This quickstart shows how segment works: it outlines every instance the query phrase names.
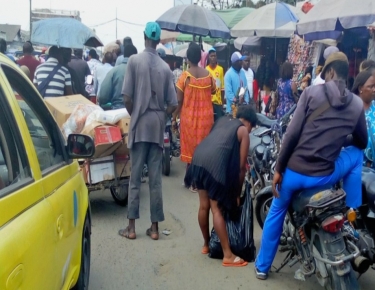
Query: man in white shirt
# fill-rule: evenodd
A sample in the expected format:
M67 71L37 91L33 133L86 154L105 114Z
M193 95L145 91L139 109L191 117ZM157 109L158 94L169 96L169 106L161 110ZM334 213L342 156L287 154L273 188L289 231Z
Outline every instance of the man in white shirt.
M253 104L255 105L253 98L253 88L254 74L253 70L250 67L250 56L248 55L244 55L247 57L243 60L242 65L242 70L244 71L247 81L247 88L249 93L250 99L250 103L248 104Z
M113 64L113 55L111 52L107 52L104 56L103 63L105 64L102 66L97 68L95 73L94 74L94 91L97 96L100 90L101 84L104 80L108 72L112 69L113 69L112 62Z
M333 53L339 52L339 49L337 47L333 46L328 46L324 51L323 56L325 60ZM326 82L321 78L321 74L320 74L316 76L316 77L312 83L312 85L316 85L323 84Z

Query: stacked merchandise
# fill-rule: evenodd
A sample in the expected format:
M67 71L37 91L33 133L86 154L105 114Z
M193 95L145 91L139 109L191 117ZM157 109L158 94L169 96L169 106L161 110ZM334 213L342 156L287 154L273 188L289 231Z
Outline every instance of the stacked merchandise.
M46 98L45 102L50 110L66 139L71 134L81 134L90 136L94 139L95 153L92 160L86 160L81 167L86 183L92 184L107 180L112 180L116 177L125 177L130 176L130 171L129 152L127 144L130 121L130 116L126 109L122 109L106 111L89 101L84 97L80 95L51 98Z
M288 61L292 64L294 68L293 77L293 81L297 82L297 87L300 87L301 81L304 75L305 70L308 66L312 65L313 61L312 59L314 54L313 52L314 50L315 44L310 42L305 41L297 35L293 35L290 40L288 52Z

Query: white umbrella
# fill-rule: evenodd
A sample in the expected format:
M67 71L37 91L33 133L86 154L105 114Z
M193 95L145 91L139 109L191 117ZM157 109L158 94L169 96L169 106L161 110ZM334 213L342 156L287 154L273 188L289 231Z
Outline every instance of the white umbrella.
M164 50L167 56L168 55L173 55L173 53L170 49L166 48L163 44L159 43L156 48L156 49L160 49L160 48Z
M186 57L187 50L189 45L189 43L185 43L185 44L180 45L175 48L174 47L174 52L176 56L185 57ZM212 46L204 42L203 43L203 48L205 52L209 52L207 51L212 48Z
M232 37L247 37L255 35L259 37L276 37L289 38L291 34L295 31L298 18L297 14L300 12L296 7L280 2L276 2L264 6L256 10L244 18L232 28L231 33Z
M306 40L315 40L327 38L336 39L341 33L345 29L364 27L375 21L375 0L320 0L307 14L302 17L297 25L297 30L300 35L304 35Z
M239 50L243 49L242 48L242 46L261 46L261 38L256 36L253 36L249 37L242 37L235 39L234 44L235 48Z

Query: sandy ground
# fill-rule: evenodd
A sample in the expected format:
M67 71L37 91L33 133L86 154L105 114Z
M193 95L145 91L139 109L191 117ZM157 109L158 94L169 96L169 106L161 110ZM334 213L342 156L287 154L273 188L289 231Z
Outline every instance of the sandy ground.
M309 290L322 289L314 277L309 278L304 282L298 281L293 278L297 265L291 269L287 266L279 273L272 273L267 281L260 281L255 278L253 270L253 263L243 268L226 268L221 265L221 261L212 259L200 253L201 247L203 243L197 220L198 199L197 195L181 187L184 173L184 166L176 157L172 163L171 175L163 178L165 222L160 224L159 230L167 229L173 232L169 236L161 235L160 241L153 241L144 233L150 224L149 211L148 182L142 186L141 204L140 209L141 219L136 222L137 240L129 241L117 235L118 229L125 227L127 210L115 204L109 191L91 193L91 199L93 223L92 228L92 252L90 286L89 290L152 289L174 290L181 289L204 289L208 290L229 289L265 289L269 290L290 289L296 290L300 289ZM374 289L375 281L375 272L371 269L359 279L363 290ZM258 250L261 231L259 227L255 221L254 239ZM278 254L274 264L279 266L284 254Z

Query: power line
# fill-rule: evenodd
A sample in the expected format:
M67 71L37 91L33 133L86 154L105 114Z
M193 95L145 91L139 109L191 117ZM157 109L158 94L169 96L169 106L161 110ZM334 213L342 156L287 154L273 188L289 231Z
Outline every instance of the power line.
M88 27L94 27L92 28L104 25L110 23L114 21L116 21L116 19L111 19L113 20L110 20L106 22L99 24L95 25L91 25Z
M114 21L118 21L122 22L126 24L137 26L144 27L145 25L146 24L142 24L130 22L122 20L118 18L116 18L111 20L95 25L90 25L89 27L95 28L96 27L104 25L110 23Z
M141 24L135 23L130 22L119 19L117 19L118 21L131 25L143 27L145 26L145 24Z

